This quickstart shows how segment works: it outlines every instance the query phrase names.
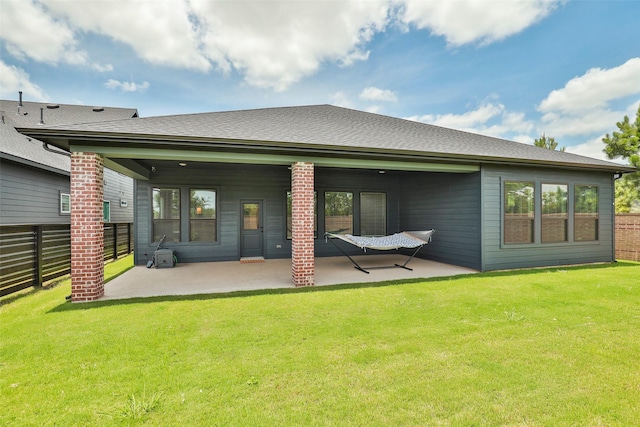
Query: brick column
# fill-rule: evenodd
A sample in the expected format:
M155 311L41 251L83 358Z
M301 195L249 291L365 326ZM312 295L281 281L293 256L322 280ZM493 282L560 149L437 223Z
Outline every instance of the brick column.
M296 287L314 285L314 163L298 162L292 165L292 176L291 180L292 194L292 281Z
M96 300L104 294L104 276L103 195L104 191L103 180L104 160L99 154L91 153L73 152L71 156L71 273L72 283L71 296L73 302L80 302Z

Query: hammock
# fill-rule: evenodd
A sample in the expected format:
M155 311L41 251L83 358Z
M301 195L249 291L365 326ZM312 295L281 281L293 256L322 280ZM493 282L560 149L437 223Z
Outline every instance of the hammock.
M425 244L430 243L435 230L423 231L407 231L386 236L378 237L371 237L355 236L348 234L343 234L325 233L325 240L330 241L354 264L354 268L368 274L369 272L362 267L355 261L332 240L339 239L362 249L365 253L367 249L382 250L397 250L401 248L417 248L403 265L395 264L393 266L371 267L368 269L381 268L389 268L398 267L413 271L407 265Z

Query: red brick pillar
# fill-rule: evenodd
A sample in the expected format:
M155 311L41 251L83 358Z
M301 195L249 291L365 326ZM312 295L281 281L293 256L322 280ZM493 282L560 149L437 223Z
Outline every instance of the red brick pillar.
M73 302L91 301L100 298L104 293L104 266L103 196L104 192L103 179L104 160L99 154L91 153L73 152L71 156L71 273L72 283L71 296Z
M292 165L292 176L291 180L292 190L292 281L296 287L314 285L314 163L298 162Z

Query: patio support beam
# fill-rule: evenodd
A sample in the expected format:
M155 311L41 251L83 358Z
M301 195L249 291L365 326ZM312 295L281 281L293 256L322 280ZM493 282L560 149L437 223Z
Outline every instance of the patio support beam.
M103 226L104 160L99 154L87 152L72 152L71 157L71 275L72 282L71 297L73 302L93 301L104 295L104 261L103 252L104 230Z
M297 287L314 285L314 273L315 269L314 262L314 164L309 162L297 162L292 164L291 190L292 200L292 282Z

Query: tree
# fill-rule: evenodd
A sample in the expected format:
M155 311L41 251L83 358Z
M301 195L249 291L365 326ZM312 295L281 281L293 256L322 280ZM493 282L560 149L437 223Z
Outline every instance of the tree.
M558 144L553 137L547 137L544 133L542 136L534 141L534 145L538 147L544 148L552 150L556 150L563 152L565 151L566 147L562 147L558 149Z
M616 124L619 130L612 132L612 135L607 134L602 140L606 145L604 152L610 160L619 157L626 159L635 167L640 168L640 105L639 105L635 121L631 122L628 116L624 116L623 121ZM620 213L640 211L640 172L630 174L626 174L620 179L616 180L616 212Z

